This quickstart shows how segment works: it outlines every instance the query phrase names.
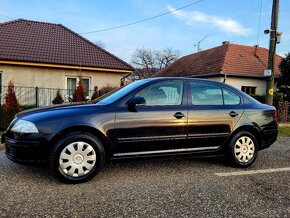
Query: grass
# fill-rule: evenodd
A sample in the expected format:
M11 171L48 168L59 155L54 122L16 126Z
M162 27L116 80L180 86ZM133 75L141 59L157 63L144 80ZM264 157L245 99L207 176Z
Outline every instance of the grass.
M280 136L286 136L290 137L290 125L284 125L286 124L282 125L279 125L278 129L279 135Z

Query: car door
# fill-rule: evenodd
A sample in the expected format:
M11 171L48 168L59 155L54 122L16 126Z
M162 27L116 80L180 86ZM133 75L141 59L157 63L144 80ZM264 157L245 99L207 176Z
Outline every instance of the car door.
M172 79L159 81L144 87L132 96L133 97L138 96L144 98L146 103L143 105L137 105L134 110L130 110L125 103L119 108L116 114L115 125L115 152L114 156L119 156L155 154L170 152L174 152L174 149L179 149L185 146L187 135L187 111L186 98L184 95L186 86L184 85L184 81L180 79Z
M216 83L197 80L193 80L189 82L188 115L188 138L190 146L195 148L198 150L212 150L217 149L224 144L225 141L233 130L244 111L244 107L240 96L231 90Z

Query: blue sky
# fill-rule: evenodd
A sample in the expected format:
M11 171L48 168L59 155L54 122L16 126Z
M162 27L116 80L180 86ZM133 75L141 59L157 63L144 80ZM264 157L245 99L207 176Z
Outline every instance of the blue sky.
M222 41L229 41L233 43L247 45L253 45L257 44L257 39L261 0L204 0L204 1L181 10L149 21L118 29L81 35L93 42L102 42L107 50L126 61L131 62L131 56L136 48L142 48L161 49L169 47L180 50L182 55L186 55L197 51L195 44L206 36L209 36L199 45L203 50L220 45ZM0 22L21 18L32 20L63 24L77 33L87 32L104 29L148 18L196 2L197 0L90 0L24 0L0 0ZM277 53L281 55L290 52L290 0L280 0L279 26L278 30L283 33L281 43L277 45ZM269 42L269 35L262 34L264 30L270 28L272 0L262 0L261 21L258 42L259 46L268 48Z

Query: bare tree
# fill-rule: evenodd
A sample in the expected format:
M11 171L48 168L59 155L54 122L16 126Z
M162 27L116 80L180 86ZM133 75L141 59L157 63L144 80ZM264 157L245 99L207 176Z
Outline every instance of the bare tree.
M158 68L160 70L168 66L176 61L180 56L180 52L179 50L175 50L172 48L166 48L160 51L155 51L155 61Z
M146 78L151 76L160 70L168 66L177 60L180 56L180 52L179 50L175 50L171 48L167 48L162 50L154 50L143 48L137 48L133 54L132 57L132 62L138 69L135 73L141 78Z
M137 48L133 54L132 57L132 63L141 69L145 69L149 75L149 76L153 75L156 71L154 69L154 64L155 66L154 59L154 52L150 49L141 48ZM143 77L145 76L143 75L142 75Z

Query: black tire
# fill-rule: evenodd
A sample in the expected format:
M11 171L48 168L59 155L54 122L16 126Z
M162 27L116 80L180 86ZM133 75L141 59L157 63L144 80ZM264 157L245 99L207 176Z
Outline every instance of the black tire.
M228 159L231 165L235 167L244 168L251 166L255 161L257 157L258 151L258 143L254 135L249 132L245 131L240 131L234 135L228 143L227 154Z
M102 167L104 163L105 159L105 152L102 144L96 137L89 133L83 132L74 132L65 136L56 142L52 149L50 153L50 167L54 175L55 175L61 180L68 183L79 183L87 181L93 178L99 171ZM67 167L65 166L70 165Z

